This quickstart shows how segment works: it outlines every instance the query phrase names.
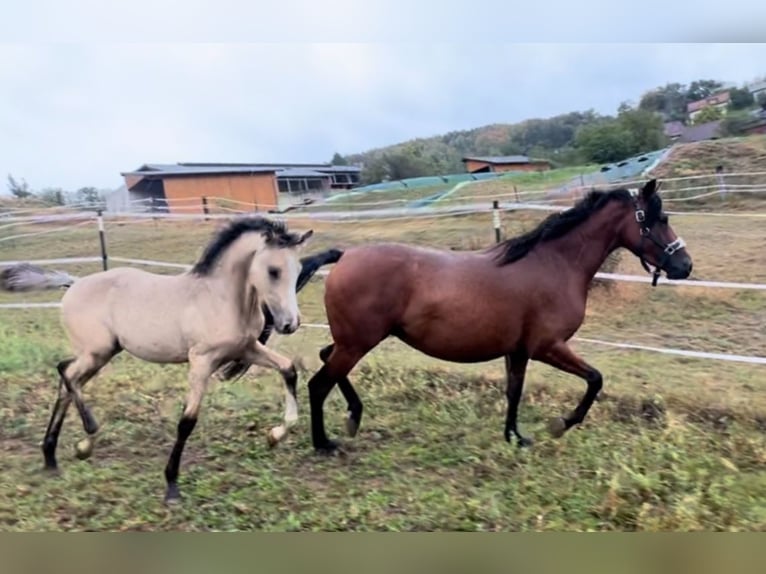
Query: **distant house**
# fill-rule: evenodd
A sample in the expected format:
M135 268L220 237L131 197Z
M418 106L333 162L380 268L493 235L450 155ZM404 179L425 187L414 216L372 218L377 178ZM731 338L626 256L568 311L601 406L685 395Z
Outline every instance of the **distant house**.
M686 127L681 121L670 121L664 123L664 134L669 140L674 141L681 137Z
M717 139L720 137L719 132L722 121L720 120L709 122L703 124L688 126L684 126L684 129L681 135L676 141L680 143L690 143L700 141Z
M687 104L687 112L691 121L704 109L710 107L720 108L725 113L730 100L730 91L724 91L710 96L706 98L692 102Z
M551 169L551 164L546 160L533 160L526 156L518 155L510 156L471 156L463 157L462 160L468 173L504 172L523 171L545 171Z
M125 186L115 192L111 202L113 206L138 205L150 206L165 211L184 213L199 213L203 211L203 201L217 199L228 200L232 209L248 211L272 211L326 196L331 190L352 188L359 183L361 169L357 166L337 166L329 164L298 164L178 163L174 164L145 164L134 170L121 173L125 181Z
M766 93L766 79L754 82L748 85L747 88L754 98L757 100L760 94Z

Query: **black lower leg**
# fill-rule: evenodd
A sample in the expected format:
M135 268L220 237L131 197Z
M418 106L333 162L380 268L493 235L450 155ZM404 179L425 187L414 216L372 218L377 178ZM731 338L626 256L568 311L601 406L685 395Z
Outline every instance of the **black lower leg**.
M74 392L77 382L71 381L66 377L65 372L67 367L74 361L70 359L60 362L57 367L60 377L75 404L82 422L85 432L90 435L95 434L98 430L98 425L92 413L82 400L78 393ZM94 372L89 372L79 377L79 380L86 381L93 376Z
M324 428L323 411L323 405L326 398L335 383L328 375L326 366L322 366L319 370L308 383L309 391L311 418L312 440L315 450L322 452L330 452L336 449L337 445L328 439Z
M177 438L165 469L165 476L167 484L167 490L165 498L165 502L172 502L180 499L180 493L177 482L181 457L186 441L195 427L198 419L184 416L180 420L177 427Z
M524 436L519 432L517 422L518 408L522 394L528 358L526 355L519 354L517 355L506 355L505 359L505 363L507 375L507 385L506 389L507 403L507 410L504 433L504 437L507 442L510 442L512 433L517 439L519 446L528 446L532 444L532 440Z
M348 434L352 437L356 435L361 421L363 410L363 405L358 395L346 376L339 378L337 384L347 403L348 412L347 427Z
M585 418L595 399L602 388L603 384L603 378L599 371L595 369L591 369L586 376L587 389L581 401L570 416L565 419L566 429L570 428L576 424L580 424Z
M63 423L68 405L68 400L61 398L61 387L60 385L59 395L54 405L49 422L44 435L42 446L42 451L44 456L45 466L47 470L57 470L56 452L58 439Z

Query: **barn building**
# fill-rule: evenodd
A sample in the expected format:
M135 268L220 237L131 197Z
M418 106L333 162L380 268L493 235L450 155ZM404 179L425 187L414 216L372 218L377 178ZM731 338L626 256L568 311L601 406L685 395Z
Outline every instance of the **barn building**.
M124 179L125 186L116 191L113 197L107 199L107 209L118 211L147 207L173 213L200 213L204 211L204 205L248 211L277 211L295 205L325 197L335 190L350 189L359 183L360 168L356 166L337 166L329 164L294 164L179 163L175 164L145 164L137 169L121 173Z
M551 169L551 164L545 160L534 160L522 155L514 155L510 156L477 156L463 157L462 160L468 173L479 173L494 172L498 173L520 171L530 172L545 171Z

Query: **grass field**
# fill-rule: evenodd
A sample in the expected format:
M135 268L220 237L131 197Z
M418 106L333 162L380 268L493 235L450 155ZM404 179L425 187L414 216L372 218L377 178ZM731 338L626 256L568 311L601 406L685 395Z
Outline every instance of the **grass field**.
M275 337L271 346L301 359L305 366L299 387L300 421L294 433L276 450L267 449L264 432L282 419L282 382L272 373L252 373L237 382L213 384L183 458L180 483L186 500L178 509L163 507L164 469L186 388L184 366L156 366L120 355L85 390L102 428L92 460L76 461L72 447L84 434L71 410L60 441L61 477L44 477L39 444L55 394L54 363L68 353L55 309L0 311L0 530L231 530L766 530L766 367L678 357L574 343L575 349L601 370L605 379L605 400L595 404L584 424L558 441L547 437L545 422L573 408L585 387L578 379L533 362L520 413L521 427L537 441L532 449L522 451L502 440L505 403L502 363L460 366L430 359L389 340L368 356L351 375L367 410L355 440L342 437L345 404L334 390L325 407L329 434L342 438L346 456L328 459L316 457L310 447L306 380L318 366L317 350L330 341L327 331L305 327L290 337ZM617 284L593 290L581 336L650 345L763 356L766 345L766 296L764 292ZM762 219L691 216L672 218L673 227L684 237L695 260L695 278L766 283L766 254ZM311 251L384 239L465 249L487 245L493 240L490 214L413 221L345 223L310 222L316 232ZM217 224L163 221L106 226L110 254L178 262L193 262ZM95 225L66 232L0 243L0 260L77 256L99 253ZM317 278L299 295L305 323L323 323L322 282ZM536 224L542 213L504 213L504 234L513 235ZM1 295L0 301L51 301L60 296L51 292L31 295ZM623 252L618 271L642 275L639 263ZM66 267L77 274L98 270L97 264Z

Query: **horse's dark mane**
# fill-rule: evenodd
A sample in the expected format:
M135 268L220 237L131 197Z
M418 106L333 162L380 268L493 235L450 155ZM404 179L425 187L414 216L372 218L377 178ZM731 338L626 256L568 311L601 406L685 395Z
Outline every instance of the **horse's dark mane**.
M300 242L301 236L287 230L285 223L260 216L250 216L241 218L233 221L217 233L207 246L201 257L192 268L192 273L198 275L209 275L215 264L224 252L239 238L245 233L254 232L259 232L266 236L266 245L278 247L288 247L296 245Z
M498 266L512 263L524 257L536 246L547 241L561 237L585 221L592 215L600 210L611 201L629 201L631 197L630 192L626 189L616 189L609 191L601 191L593 190L571 208L548 216L534 229L521 235L511 238L491 247L488 251L496 254Z

